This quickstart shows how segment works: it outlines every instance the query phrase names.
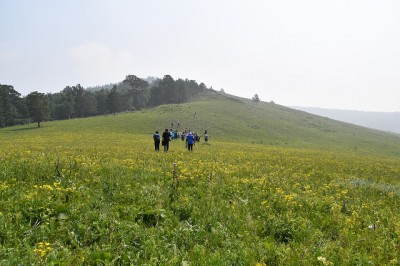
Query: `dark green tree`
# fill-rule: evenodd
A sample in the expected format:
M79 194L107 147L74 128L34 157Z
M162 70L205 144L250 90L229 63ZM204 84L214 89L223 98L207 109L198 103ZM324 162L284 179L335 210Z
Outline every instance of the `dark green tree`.
M53 94L50 93L46 94L46 101L47 105L48 115L49 120L51 120L55 119L56 104L57 104L55 99L56 99L57 95L56 97L57 94Z
M175 81L175 89L177 94L176 99L177 103L182 103L188 101L188 92L187 85L185 81L181 79L179 79Z
M150 91L150 95L149 104L150 106L154 106L161 105L163 102L163 95L162 90L158 85L151 87Z
M75 105L75 109L74 111L75 117L85 117L85 100L84 96L85 92L84 88L79 84L76 84L78 85L72 87L75 101L74 107Z
M97 102L95 94L89 91L85 90L83 96L84 108L83 112L85 117L90 116L96 115L97 113Z
M0 127L10 126L15 124L17 118L21 118L21 101L20 94L10 85L0 85Z
M139 109L145 105L146 104L142 102L145 97L143 97L147 90L148 90L149 84L147 81L140 78L134 75L127 75L123 82L123 83L127 84L131 87L131 91L130 91L133 101L133 106L135 109Z
M130 85L123 82L122 82L117 85L117 91L119 92L120 96L120 110L131 111L135 110L134 99L135 97L134 92L131 86Z
M48 110L47 111L48 106L46 102L46 96L45 94L34 91L26 96L26 99L27 109L30 117L33 121L38 123L38 129L40 126L40 124L46 117Z
M73 87L67 86L62 92L62 109L66 118L70 119L74 117L75 111L76 110L75 106L76 96Z
M97 109L97 113L101 115L103 115L107 113L107 98L108 94L106 90L105 89L101 89L103 90L97 91L95 93L96 103Z
M185 81L187 85L187 94L188 100L190 100L200 92L199 86L197 82L194 80L190 80L186 79Z
M198 90L200 91L198 92L202 92L206 90L207 88L205 84L204 83L200 83L199 86Z
M162 104L175 103L177 102L177 94L178 94L176 90L175 83L174 79L169 75L165 75L161 81L159 82L159 86L162 97L161 96L162 102Z
M256 103L259 103L260 101L258 94L256 94L252 97L252 101Z
M120 95L118 91L117 92L117 87L118 86L114 85L111 91L108 95L107 100L107 104L109 112L114 114L115 116L116 112L120 111Z
M60 120L68 118L68 117L65 111L64 112L63 99L63 94L64 93L61 92L57 93L51 94L50 100L53 103L49 103L50 108L49 111L49 115L51 119Z

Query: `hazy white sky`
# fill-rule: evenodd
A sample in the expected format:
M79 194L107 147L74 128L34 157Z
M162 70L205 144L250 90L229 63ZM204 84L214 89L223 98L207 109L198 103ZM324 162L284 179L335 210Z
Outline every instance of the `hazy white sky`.
M16 90L24 95L36 90L42 92L58 92L67 86L80 84L84 87L107 84L122 81L128 73L142 77L171 75L174 79L183 78L193 79L217 90L224 89L227 93L250 98L257 92L261 99L284 105L309 106L371 111L400 111L400 0L252 0L248 1L230 0L61 0L0 0L0 84L13 85Z

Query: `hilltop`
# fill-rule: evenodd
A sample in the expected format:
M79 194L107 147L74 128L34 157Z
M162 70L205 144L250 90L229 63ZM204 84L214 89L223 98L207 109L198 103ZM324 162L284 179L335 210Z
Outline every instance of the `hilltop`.
M228 142L236 142L253 143L263 145L302 148L309 148L347 152L366 153L372 153L388 155L400 155L400 135L374 130L346 123L296 110L273 103L263 102L255 103L250 100L222 93L210 92L189 103L161 105L157 107L133 112L120 113L116 115L110 115L50 122L46 122L43 129L35 130L31 134L47 134L56 130L60 130L78 134L83 130L97 133L111 131L116 131L121 133L150 135L156 130L162 130L166 128L171 128L171 122L176 129L179 120L179 130L186 128L199 132L202 136L204 128L208 130L211 140L216 140ZM1 133L23 134L27 131L17 130L26 126L1 129Z

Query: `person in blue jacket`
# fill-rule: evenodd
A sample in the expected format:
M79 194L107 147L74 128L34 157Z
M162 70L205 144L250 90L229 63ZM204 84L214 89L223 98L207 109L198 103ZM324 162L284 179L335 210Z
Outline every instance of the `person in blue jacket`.
M156 132L153 136L155 148L155 151L159 151L160 141L160 136L158 131L156 131Z
M193 151L194 137L194 136L192 132L189 132L186 138L187 142L187 146L189 151Z

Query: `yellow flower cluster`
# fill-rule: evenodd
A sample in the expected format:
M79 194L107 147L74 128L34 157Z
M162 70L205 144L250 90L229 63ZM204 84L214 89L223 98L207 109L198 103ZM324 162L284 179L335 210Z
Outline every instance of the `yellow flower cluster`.
M39 189L47 191L60 191L69 192L73 192L77 189L75 187L71 187L65 188L60 187L61 184L58 182L54 182L53 185L54 186L46 184L42 185L35 185L32 187Z
M46 242L39 242L38 244L37 242L37 247L33 250L40 258L44 258L48 253L52 251L52 248L50 243Z
M5 190L9 188L10 186L10 185L6 183L8 182L0 182L0 190Z
M322 262L322 264L326 266L333 265L334 265L334 263L330 261L325 257L321 256L320 256L316 258L318 259L317 260L320 262Z

